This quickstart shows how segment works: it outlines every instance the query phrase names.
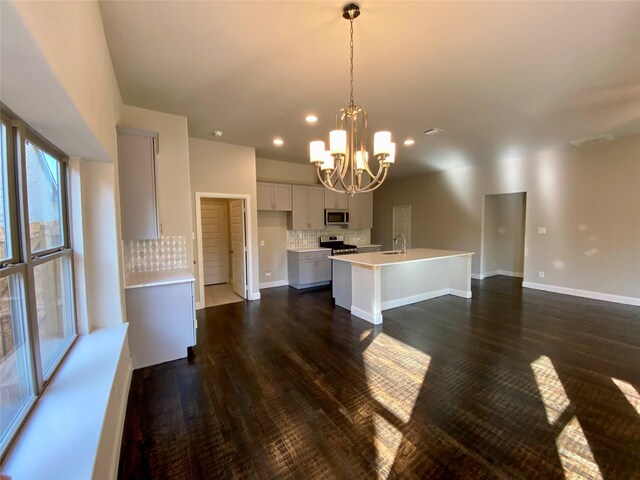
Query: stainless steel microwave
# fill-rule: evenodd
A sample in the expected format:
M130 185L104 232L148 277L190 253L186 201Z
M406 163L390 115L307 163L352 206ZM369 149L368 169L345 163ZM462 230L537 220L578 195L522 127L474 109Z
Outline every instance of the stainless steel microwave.
M349 213L347 210L343 210L325 209L325 225L348 225L349 221Z

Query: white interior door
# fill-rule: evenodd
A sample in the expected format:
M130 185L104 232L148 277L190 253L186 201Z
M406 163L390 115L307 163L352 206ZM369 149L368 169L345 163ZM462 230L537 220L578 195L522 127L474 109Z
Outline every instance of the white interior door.
M201 218L202 238L203 260L203 271L204 285L209 285L229 282L229 240L227 210L227 202L222 200L207 198L201 198Z
M230 200L230 223L231 239L232 287L234 292L244 298L246 298L246 267L245 234L244 200Z
M406 243L406 247L407 249L411 247L411 205L393 206L393 239L399 234L405 235ZM401 248L401 243L397 244L398 249Z

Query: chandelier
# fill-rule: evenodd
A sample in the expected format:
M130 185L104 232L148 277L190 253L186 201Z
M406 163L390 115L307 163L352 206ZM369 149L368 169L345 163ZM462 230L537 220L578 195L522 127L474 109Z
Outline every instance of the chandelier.
M343 7L343 17L350 21L350 101L348 106L339 110L336 116L336 129L330 132L329 150L325 150L325 141L310 141L310 162L316 166L318 177L325 187L335 192L353 195L357 193L373 191L381 185L386 178L389 166L395 162L395 143L391 142L391 132L381 131L374 134L373 164L378 163L377 169L370 168L370 158L366 149L367 131L367 114L363 107L354 103L353 49L353 21L361 14L358 4L352 3Z

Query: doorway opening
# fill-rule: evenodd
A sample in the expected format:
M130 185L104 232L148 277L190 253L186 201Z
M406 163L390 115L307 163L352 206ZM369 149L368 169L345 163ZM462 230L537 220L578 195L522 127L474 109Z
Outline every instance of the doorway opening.
M210 196L202 194L197 197L197 214L198 246L200 295L198 305L203 308L242 301L248 297L247 272L247 249L245 207L245 200L240 198L229 198Z
M488 194L484 196L481 251L481 266L480 279L496 275L504 275L523 278L524 274L526 208L526 192L503 194Z

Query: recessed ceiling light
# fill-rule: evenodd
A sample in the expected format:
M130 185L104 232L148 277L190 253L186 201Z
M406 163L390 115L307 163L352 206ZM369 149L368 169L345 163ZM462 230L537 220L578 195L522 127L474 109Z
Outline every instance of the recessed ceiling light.
M284 143L283 139L279 138L274 138L273 143L274 145L278 146L282 146Z
M415 141L413 139L409 138L404 141L404 145L409 146L414 145Z
M313 123L317 122L318 118L316 115L308 115L305 117L305 121L308 123Z
M221 131L216 130L216 131L211 132L212 135L216 137L221 137L223 134L223 132Z
M436 135L444 132L444 130L437 128L431 128L424 131L423 130L423 134L428 135Z

